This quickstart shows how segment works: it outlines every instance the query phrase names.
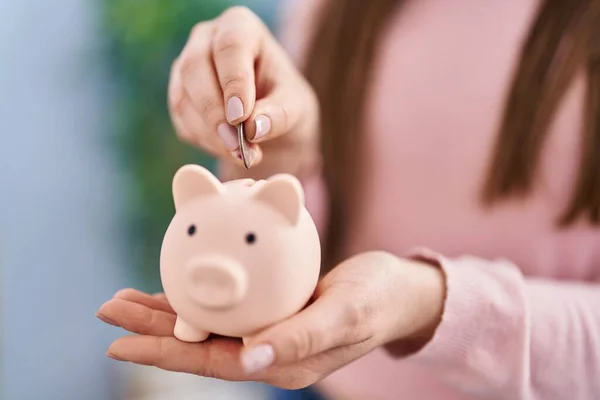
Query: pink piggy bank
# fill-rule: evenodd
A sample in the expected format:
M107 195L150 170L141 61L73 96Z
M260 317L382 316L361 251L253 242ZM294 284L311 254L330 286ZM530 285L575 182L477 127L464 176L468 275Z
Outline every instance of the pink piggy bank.
M173 193L176 213L167 230L161 247L160 270L164 292L177 315L174 331L175 338L188 342L201 342L211 333L231 337L246 338L302 309L312 296L319 277L321 257L319 238L314 222L304 206L304 193L299 181L291 175L280 174L263 181L239 180L222 183L206 169L195 165L186 165L177 171L173 180Z

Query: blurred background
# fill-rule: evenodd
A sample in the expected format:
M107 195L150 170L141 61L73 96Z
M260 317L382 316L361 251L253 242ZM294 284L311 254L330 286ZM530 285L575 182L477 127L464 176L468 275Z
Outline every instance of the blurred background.
M158 256L163 234L173 214L170 185L173 174L180 165L191 162L213 167L212 160L176 140L166 111L166 92L170 65L183 46L191 27L198 21L214 17L233 4L249 5L275 31L281 0L64 0L58 1L0 0L0 261L0 400L133 400L226 399L247 400L268 398L264 386L242 383L234 384L120 364L104 356L109 343L124 332L97 321L95 311L120 288L131 286L147 291L160 291Z

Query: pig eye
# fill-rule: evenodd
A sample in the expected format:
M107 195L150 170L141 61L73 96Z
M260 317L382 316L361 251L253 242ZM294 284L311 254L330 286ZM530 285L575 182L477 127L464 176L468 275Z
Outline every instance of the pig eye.
M196 230L195 224L194 226L193 224L188 227L188 231L187 231L189 236L193 236L195 234Z
M255 243L256 239L256 235L253 233L251 232L246 234L245 240L247 244L251 244Z

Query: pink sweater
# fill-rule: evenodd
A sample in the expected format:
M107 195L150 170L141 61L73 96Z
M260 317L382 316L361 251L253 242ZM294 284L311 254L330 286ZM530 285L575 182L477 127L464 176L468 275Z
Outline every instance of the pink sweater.
M486 211L479 206L477 198L521 45L534 18L538 0L475 1L471 0L413 0L399 13L384 36L368 105L366 163L368 181L363 212L355 217L348 254L379 248L402 256L417 247L432 249L421 253L440 262L447 275L448 291L443 319L433 340L419 353L399 361L379 349L325 379L324 388L336 387L358 399L467 399L478 398L511 399L600 399L600 230L581 224L559 232L552 225L568 201L577 171L584 81L581 76L573 85L556 116L542 158L535 191L525 202L513 201ZM318 0L297 0L282 25L282 41L297 62L301 63ZM318 222L324 221L323 189L319 179L306 181L308 207Z

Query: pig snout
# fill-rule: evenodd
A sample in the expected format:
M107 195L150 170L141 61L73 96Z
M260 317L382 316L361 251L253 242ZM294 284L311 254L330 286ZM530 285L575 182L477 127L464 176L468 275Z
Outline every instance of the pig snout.
M194 301L203 307L211 309L224 309L233 307L242 301L247 291L247 277L244 269L238 262L228 257L221 255L207 255L192 260L187 266L187 279L188 293Z

